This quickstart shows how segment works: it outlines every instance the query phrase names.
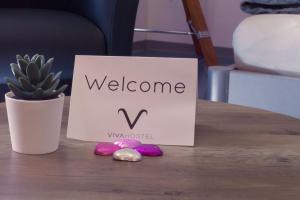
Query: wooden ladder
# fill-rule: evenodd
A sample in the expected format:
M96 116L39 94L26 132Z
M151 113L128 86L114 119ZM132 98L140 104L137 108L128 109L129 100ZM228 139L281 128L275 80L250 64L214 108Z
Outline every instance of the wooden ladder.
M212 41L209 34L206 22L199 0L182 0L183 5L185 10L187 20L190 30L193 34L191 34L192 36L193 41L196 53L198 57L203 56L205 61L208 66L217 65L217 59L215 49L214 49Z
M217 65L216 53L211 40L208 30L205 18L203 14L201 6L198 0L182 0L182 1L186 15L187 21L191 32L173 31L168 31L151 29L147 29L135 28L135 32L146 32L167 34L184 35L191 35L192 37L196 53L199 58L203 56L207 66Z

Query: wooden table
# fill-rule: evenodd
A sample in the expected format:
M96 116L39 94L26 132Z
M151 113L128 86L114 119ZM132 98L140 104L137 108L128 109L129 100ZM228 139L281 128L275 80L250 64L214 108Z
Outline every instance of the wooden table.
M82 142L71 140L65 138L68 108L68 102L66 103L64 115L61 146L57 152L51 154L40 156L21 155L11 150L5 107L4 103L0 105L0 199L14 200L18 199L27 200L61 199L108 200L112 199L123 200L170 200L174 199L183 200L215 200L224 199L235 200L254 199L287 200L300 199L300 121L289 117L258 110L224 104L199 101L196 128L196 144L195 148L183 147L162 147L165 153L164 157L156 158L145 158L142 162L132 163L114 161L109 157L100 157L93 154L94 143Z

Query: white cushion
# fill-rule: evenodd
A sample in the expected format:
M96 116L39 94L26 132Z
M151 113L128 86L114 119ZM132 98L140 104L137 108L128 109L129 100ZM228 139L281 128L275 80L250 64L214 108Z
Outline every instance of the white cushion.
M254 71L260 71L291 76L296 76L300 77L300 15L282 14L273 15L272 13L267 15L258 15L252 16L244 20L238 27L234 33L233 38L233 46L235 53L235 61L238 68Z

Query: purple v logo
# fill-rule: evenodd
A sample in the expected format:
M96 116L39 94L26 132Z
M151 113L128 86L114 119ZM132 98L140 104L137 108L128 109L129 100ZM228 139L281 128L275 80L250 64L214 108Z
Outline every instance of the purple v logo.
M143 113L146 113L147 116L148 112L148 111L144 109L143 109L140 111L139 112L134 121L132 123L131 120L130 120L127 112L124 108L120 108L118 111L118 115L120 112L124 112L123 113L128 124L131 130L132 129L133 129L139 119Z

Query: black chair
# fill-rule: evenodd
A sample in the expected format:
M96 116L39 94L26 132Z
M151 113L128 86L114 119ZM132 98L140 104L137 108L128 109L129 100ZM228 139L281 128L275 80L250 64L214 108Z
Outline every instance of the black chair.
M31 57L34 53L44 54L48 57L55 57L55 66L53 70L63 70L62 82L70 84L72 79L74 60L74 55L131 55L133 35L136 13L138 5L138 0L7 0L0 3L0 101L3 101L4 93L8 91L3 77L7 76L12 77L9 65L11 62L15 62L15 55L18 54L24 55L29 53Z

